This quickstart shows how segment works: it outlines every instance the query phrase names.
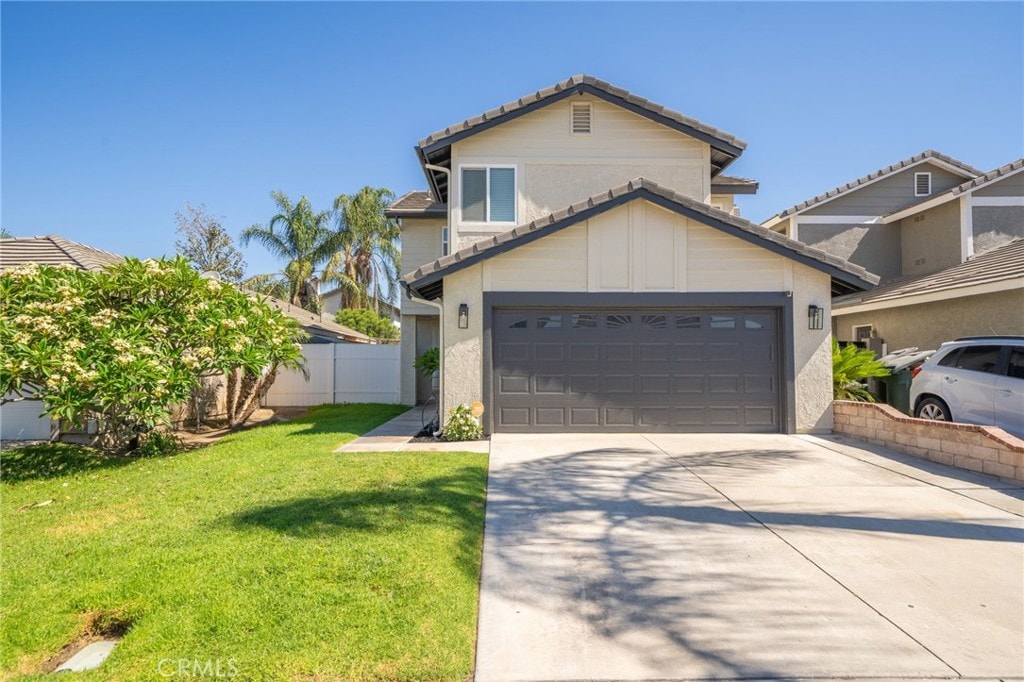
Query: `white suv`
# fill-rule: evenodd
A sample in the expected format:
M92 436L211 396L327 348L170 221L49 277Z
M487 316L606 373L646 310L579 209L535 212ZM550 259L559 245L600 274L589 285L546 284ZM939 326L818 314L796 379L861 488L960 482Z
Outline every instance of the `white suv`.
M1024 439L1024 337L1008 336L990 336L965 338L945 343L918 368L914 370L910 398L914 415L920 418L997 426Z

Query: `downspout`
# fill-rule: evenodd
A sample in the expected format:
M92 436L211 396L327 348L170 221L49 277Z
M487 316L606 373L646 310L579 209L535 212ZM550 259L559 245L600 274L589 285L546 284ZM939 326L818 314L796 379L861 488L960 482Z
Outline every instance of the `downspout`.
M434 302L415 296L410 287L405 286L407 295L411 300L437 308L439 317L439 367L438 412L438 431L434 435L439 436L443 427L445 411L444 404L445 371L444 316L443 303ZM450 194L452 186L452 169L424 162L423 167L430 171L441 172L447 175L448 196L445 202L447 215L446 220L446 227L448 231L448 247L449 253L456 238L451 219L451 207ZM449 255L442 252L442 257ZM440 195L436 198L440 200Z

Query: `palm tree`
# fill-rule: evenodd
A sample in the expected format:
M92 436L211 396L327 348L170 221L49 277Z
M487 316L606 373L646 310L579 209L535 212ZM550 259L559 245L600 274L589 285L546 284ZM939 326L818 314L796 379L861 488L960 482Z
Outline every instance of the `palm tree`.
M397 298L400 266L399 229L397 221L386 217L385 210L395 196L389 189L365 186L352 196L342 194L335 201L334 206L341 246L325 266L323 279L338 284L342 290L342 308L372 306L379 313L381 302Z
M278 208L278 213L273 216L267 225L253 225L242 232L241 243L246 246L250 241L256 241L287 263L281 272L267 275L258 275L245 281L242 285L288 300L293 304L314 312L319 312L320 300L314 280L318 268L326 263L342 245L341 236L330 228L331 211L315 212L308 198L303 196L294 205L284 192L276 191L271 194Z

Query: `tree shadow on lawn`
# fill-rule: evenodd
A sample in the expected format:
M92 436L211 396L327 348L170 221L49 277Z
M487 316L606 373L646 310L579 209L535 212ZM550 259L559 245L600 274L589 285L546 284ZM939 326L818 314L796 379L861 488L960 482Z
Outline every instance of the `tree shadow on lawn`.
M84 446L64 443L45 443L5 449L0 454L0 482L14 484L35 480L44 480L84 473L94 473L118 468L155 457L123 456L108 455L96 449Z
M290 422L303 427L292 432L288 436L301 436L331 434L359 436L402 414L409 409L408 406L370 403L360 404L353 403L341 405L323 405L311 408L308 414Z
M386 534L418 527L441 526L459 531L460 539L456 560L460 568L474 579L478 576L483 529L486 476L486 466L472 467L466 466L453 471L450 475L431 478L407 485L391 484L377 489L353 491L301 498L278 504L269 505L233 515L227 520L237 528L259 527L297 538L316 538L338 536L348 533Z

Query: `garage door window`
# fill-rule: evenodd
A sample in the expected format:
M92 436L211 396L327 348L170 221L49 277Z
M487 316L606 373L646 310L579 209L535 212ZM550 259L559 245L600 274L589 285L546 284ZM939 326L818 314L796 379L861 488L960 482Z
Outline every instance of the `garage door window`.
M625 314L609 314L606 319L606 325L608 329L624 329L630 327L632 323L632 316Z
M711 329L735 329L735 317L730 315L712 315L710 325Z
M699 315L684 315L676 317L675 326L676 329L699 329L701 325L701 319Z
M598 326L598 318L596 314L588 314L574 313L572 316L572 328L577 329L596 329Z
M555 314L553 315L537 315L537 329L560 329L562 326L562 314Z
M646 314L641 316L641 327L645 329L656 330L667 328L666 316L662 314Z

